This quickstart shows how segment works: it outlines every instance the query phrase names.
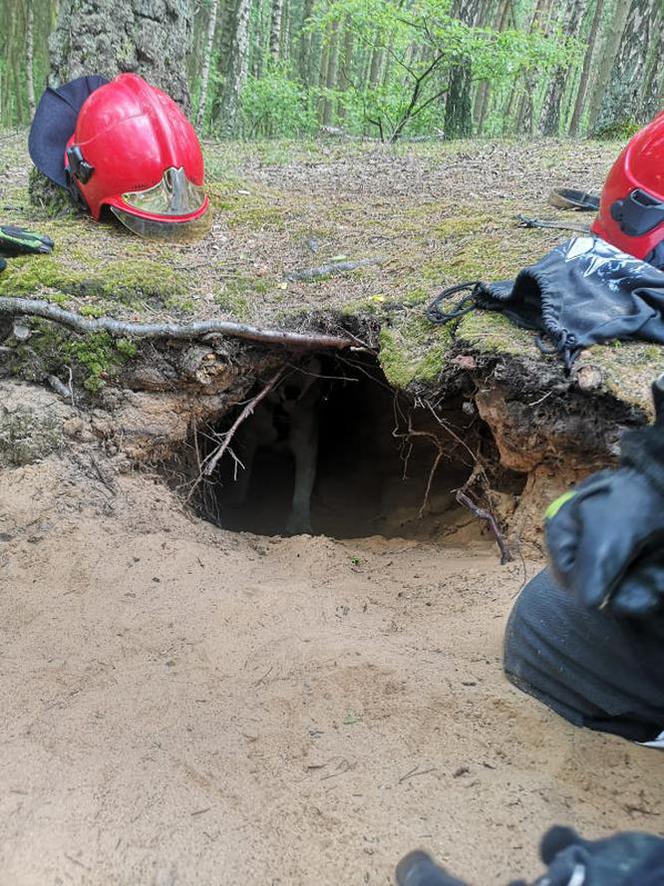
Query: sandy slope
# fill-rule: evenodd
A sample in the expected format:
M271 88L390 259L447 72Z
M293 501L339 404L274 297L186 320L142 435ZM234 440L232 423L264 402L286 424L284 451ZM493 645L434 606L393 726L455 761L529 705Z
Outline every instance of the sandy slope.
M145 477L125 477L104 487L82 459L77 468L51 462L0 474L0 711L0 882L2 886L36 884L386 884L400 855L419 844L479 884L501 884L511 875L537 872L534 843L544 827L555 822L571 823L593 836L619 828L662 829L664 773L658 753L570 727L506 683L500 670L501 638L507 612L522 580L522 565L499 568L492 548L475 545L463 550L395 539L342 543L324 538L266 539L225 533L186 518L168 492Z

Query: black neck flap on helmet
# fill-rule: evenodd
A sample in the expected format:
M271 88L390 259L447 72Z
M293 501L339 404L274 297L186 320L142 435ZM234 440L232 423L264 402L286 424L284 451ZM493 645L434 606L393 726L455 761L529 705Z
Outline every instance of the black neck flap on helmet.
M30 130L28 144L30 156L37 169L55 183L64 188L69 186L64 161L67 144L75 130L79 111L89 95L110 81L101 76L93 75L79 78L56 88L48 87L41 98Z

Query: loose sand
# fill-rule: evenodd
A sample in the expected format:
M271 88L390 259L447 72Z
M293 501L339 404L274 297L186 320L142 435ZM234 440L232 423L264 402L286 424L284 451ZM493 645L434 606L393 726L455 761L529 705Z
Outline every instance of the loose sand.
M480 541L454 547L401 539L342 542L322 537L271 539L223 532L187 516L170 493L147 477L124 476L109 490L81 460L77 469L62 460L0 473L0 691L2 763L0 770L0 883L4 886L55 884L370 884L389 883L398 857L419 845L480 886L539 872L535 845L543 829L556 822L574 825L591 837L624 828L662 831L664 771L660 755L619 740L575 729L511 687L501 673L501 645L506 616L523 580L523 563L500 568L493 546Z

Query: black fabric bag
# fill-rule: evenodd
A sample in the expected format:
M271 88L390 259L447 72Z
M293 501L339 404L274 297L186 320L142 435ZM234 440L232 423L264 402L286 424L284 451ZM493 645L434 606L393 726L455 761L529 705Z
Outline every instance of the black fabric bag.
M478 283L455 287L440 294L430 305L426 315L434 323L446 323L477 307L501 312L518 326L539 331L542 350L548 350L542 339L550 341L550 351L560 353L569 368L582 348L615 340L645 340L664 344L664 272L624 253L597 237L580 236L571 239L557 247L537 263L521 271L515 280L490 284ZM465 288L473 291L453 310L446 312L441 307L444 299Z

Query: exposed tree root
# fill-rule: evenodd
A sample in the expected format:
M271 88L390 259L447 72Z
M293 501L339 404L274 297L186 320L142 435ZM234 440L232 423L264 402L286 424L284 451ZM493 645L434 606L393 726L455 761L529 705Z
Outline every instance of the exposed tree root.
M199 321L186 324L164 323L135 323L117 320L110 317L86 318L45 301L4 296L0 301L0 313L40 317L61 324L81 333L90 333L105 331L115 335L132 338L153 339L164 338L186 340L200 339L211 334L224 335L273 344L280 344L293 349L343 349L357 347L353 339L337 336L309 333L299 333L283 330L259 328L251 325L218 320Z
M212 474L227 448L230 444L235 433L239 427L254 411L257 406L269 393L276 385L282 377L284 373L284 367L282 367L254 398L248 402L229 430L226 433L222 442L218 448L214 451L206 461L203 474L208 477Z
M467 495L460 490L456 494L456 499L458 503L465 507L478 518L487 522L494 536L501 553L501 566L512 561L513 557L506 543L501 534L496 521L492 514L476 506Z

